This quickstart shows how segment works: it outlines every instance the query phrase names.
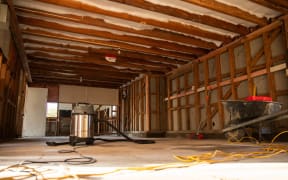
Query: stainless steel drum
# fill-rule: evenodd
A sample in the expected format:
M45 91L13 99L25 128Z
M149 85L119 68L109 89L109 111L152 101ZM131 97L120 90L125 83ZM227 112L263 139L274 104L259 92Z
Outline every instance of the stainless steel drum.
M94 121L93 117L94 113L93 105L89 104L80 104L80 103L75 105L72 111L72 116L70 128L70 144L73 145L80 142L86 142L86 144L93 144L94 140Z

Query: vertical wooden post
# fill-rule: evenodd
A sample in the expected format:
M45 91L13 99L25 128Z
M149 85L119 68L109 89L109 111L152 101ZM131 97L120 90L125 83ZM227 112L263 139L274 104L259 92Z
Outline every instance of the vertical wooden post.
M185 108L186 118L186 130L190 130L190 112L189 114L190 110L189 101L189 96L185 96L185 102L186 108L185 106L186 110ZM188 91L189 90L188 77L188 73L185 73L184 77L185 85L185 91Z
M197 128L199 128L201 118L201 114L200 99L200 92L197 92L197 90L199 87L199 62L198 64L197 62L193 64L194 76L193 85L194 83L195 97L195 119L196 123L195 123Z
M156 92L155 96L156 100L156 112L155 110L156 116L157 126L157 130L161 130L161 123L160 108L160 77L158 76L154 78L156 78L156 85L155 83L156 88Z
M245 52L246 68L247 77L248 83L248 88L249 94L251 97L254 93L253 94L254 88L254 82L252 78L251 77L251 50L250 43L251 42L247 41L244 44Z
M221 80L222 82L221 62L220 55L216 55L215 58L216 70L216 74L217 88L218 86L217 91L217 95L218 103L217 101L218 107L218 115L220 123L221 130L223 127L224 129L224 115L223 106L221 102L221 101L223 97L222 85L221 87L220 84Z
M205 59L204 62L204 76L205 92L205 101L206 115L206 119L208 130L211 130L212 129L212 125L211 110L210 99L211 99L210 94L210 92L211 94L210 89L206 88L209 86L209 68L208 59Z
M178 130L182 130L182 120L181 109L182 111L181 102L181 98L177 98L177 107L178 105L177 112L177 118ZM177 94L180 94L181 90L180 92L180 78L182 76L179 76L179 78L178 76L176 80L177 90Z
M152 128L150 128L151 126L151 122L150 122L151 120L150 113L151 115L150 110L150 75L145 75L145 89L146 105L146 117L144 127L144 131L148 131Z
M230 47L228 51L229 53L229 60L230 70L231 86L232 92L232 96L234 100L238 99L237 88L237 87L234 82L235 74L235 62L234 47Z
M276 93L275 80L274 75L275 74L270 71L270 67L272 66L272 60L271 43L271 38L270 38L268 33L266 31L263 35L264 48L264 52L266 63L266 68L268 80L268 87L270 97L275 101L277 100Z
M286 61L286 76L288 76L288 16L285 16L284 20L282 21L284 21L283 26L284 37L284 41L286 46L286 55L285 53Z
M169 77L167 77L167 98L168 96L167 106L168 112L167 110L168 116L168 122L167 126L168 125L167 127L168 131L172 131L172 119L171 112L172 114L171 109L171 102L170 98L171 94L171 81Z

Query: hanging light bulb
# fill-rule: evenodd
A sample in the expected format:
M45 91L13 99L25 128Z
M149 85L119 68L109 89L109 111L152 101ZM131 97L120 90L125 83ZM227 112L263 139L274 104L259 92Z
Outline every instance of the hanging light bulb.
M82 76L80 76L80 77L80 81L82 84L83 80Z

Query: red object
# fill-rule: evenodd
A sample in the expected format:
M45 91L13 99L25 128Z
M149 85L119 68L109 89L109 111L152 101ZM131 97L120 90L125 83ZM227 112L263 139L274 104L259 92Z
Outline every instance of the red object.
M265 101L272 102L272 98L267 96L248 96L248 97L244 99L247 101Z
M198 134L198 139L203 139L204 137L204 135L202 134Z

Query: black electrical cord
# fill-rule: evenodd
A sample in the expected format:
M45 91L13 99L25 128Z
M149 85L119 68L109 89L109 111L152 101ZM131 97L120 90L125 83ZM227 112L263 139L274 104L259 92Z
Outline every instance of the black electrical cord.
M33 164L37 163L38 164L58 163L66 163L72 165L77 165L92 164L97 162L97 160L95 158L82 155L82 154L75 150L81 147L75 147L71 150L59 150L58 153L76 153L81 157L72 158L68 158L63 160L51 161L39 161L25 160L22 164L22 165ZM86 146L80 146L83 147L88 147Z
M111 142L120 141L128 141L133 142L139 144L152 144L156 142L154 140L134 139L131 138L122 132L116 127L112 124L105 120L96 120L96 122L106 123L107 124L118 133L124 137L126 139L114 139L110 140L99 138L94 138L94 140L99 140Z
M154 140L140 139L134 139L128 136L124 133L119 130L119 129L109 122L105 120L96 120L95 122L105 123L113 129L119 134L125 138L126 139L111 139L97 138L93 138L93 140L99 140L109 142L113 142L126 141L133 142L139 144L154 144L155 142ZM51 141L45 143L49 146L54 146L70 144L70 142L49 142Z

